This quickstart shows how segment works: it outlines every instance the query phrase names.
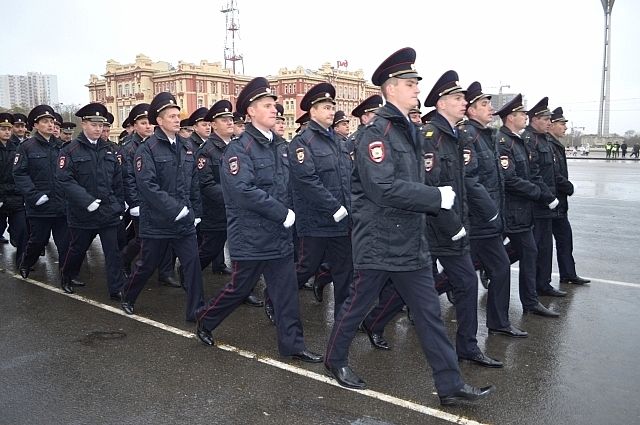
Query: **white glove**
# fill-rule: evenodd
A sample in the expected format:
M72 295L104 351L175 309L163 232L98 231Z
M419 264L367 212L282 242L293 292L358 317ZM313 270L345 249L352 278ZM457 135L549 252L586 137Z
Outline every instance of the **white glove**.
M3 202L0 202L0 209L3 205Z
M287 215L283 224L285 228L290 228L295 222L295 213L291 210L289 208Z
M559 202L560 201L556 198L548 205L549 209L553 210L554 209L558 206Z
M456 241L466 236L466 231L464 227L462 227L460 231L450 239L453 241Z
M336 223L341 221L343 219L348 216L348 213L345 207L341 205L339 209L333 214L333 218Z
M140 213L140 208L139 206L135 206L137 207L130 208L129 212L132 217L139 217Z
M499 215L499 212L497 212L495 216L490 219L489 222L491 222L497 219Z
M47 195L45 194L38 199L38 200L35 205L38 206L39 206L47 202L48 202L49 199Z
M87 208L87 209L89 212L93 212L99 208L101 200L99 199L95 199Z
M201 218L195 218L194 222L194 226L198 226L196 225L200 224L201 220Z
M451 186L437 187L441 194L441 208L448 210L452 208L456 196Z
M189 211L187 207L188 206L184 206L180 212L176 217L174 220L174 221L178 221L188 215Z
M124 205L124 209L125 211L130 208L129 207L129 206L125 200Z
M444 268L441 264L439 260L436 260L436 267L437 273L443 273L441 272L445 269Z

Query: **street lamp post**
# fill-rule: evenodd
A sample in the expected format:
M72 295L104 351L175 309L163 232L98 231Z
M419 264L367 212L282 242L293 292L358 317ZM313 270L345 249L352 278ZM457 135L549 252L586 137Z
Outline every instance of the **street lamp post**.
M609 136L609 121L610 99L610 73L611 27L611 16L612 10L615 0L601 0L603 8L605 21L604 42L604 51L601 88L598 123L598 136L603 137Z

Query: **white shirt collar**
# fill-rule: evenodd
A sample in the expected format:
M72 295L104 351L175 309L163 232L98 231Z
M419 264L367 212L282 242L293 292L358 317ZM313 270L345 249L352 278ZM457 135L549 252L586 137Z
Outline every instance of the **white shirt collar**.
M266 132L257 127L254 126L257 130L261 132L269 141L272 141L273 139L273 134L270 130Z

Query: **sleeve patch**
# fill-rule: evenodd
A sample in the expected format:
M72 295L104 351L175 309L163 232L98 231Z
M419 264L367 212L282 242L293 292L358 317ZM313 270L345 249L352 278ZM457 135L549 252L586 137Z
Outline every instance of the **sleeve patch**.
M59 158L59 162L58 164L60 169L63 169L65 167L66 163L66 157L64 156L60 156Z
M297 148L296 151L296 157L297 161L301 164L304 162L305 158L305 152L304 148Z
M232 175L237 175L239 171L239 161L237 155L233 157L229 158L228 162L229 166L229 170Z
M370 143L369 144L368 148L370 159L376 163L380 163L384 161L385 155L385 150L384 145L382 141L375 141Z
M138 171L139 173L142 169L142 157L138 157L135 162L136 166L137 173Z
M205 167L206 163L206 158L202 157L199 157L198 160L197 164L197 168L198 170L202 170Z
M503 169L505 169L505 170L509 168L509 157L507 156L500 156L500 163Z
M424 164L425 170L426 172L430 172L433 168L434 162L434 154L432 153L425 153L424 156Z
M464 165L468 165L471 161L471 150L469 149L464 149L463 151Z

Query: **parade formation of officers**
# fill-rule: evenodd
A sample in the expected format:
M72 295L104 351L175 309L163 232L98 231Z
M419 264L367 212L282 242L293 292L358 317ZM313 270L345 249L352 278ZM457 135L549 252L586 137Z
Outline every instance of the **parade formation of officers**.
M445 72L428 93L423 105L435 109L421 118L415 50L404 47L382 62L371 78L382 92L366 99L350 113L361 120L360 128L349 136L349 115L335 109L335 88L327 82L314 85L301 100L298 134L289 142L284 139L284 111L265 78L255 78L243 88L234 107L227 99L194 111L187 121L180 119L180 108L172 94L163 92L131 109L121 145L107 139L114 118L101 103L90 103L76 112L83 130L72 140L73 126L46 104L33 108L28 115L0 113L0 211L9 225L10 242L16 247L16 267L26 279L52 235L57 248L61 288L68 294L85 284L77 279L86 253L95 237L99 236L105 258L108 294L130 315L143 288L156 269L161 283L185 288L185 319L196 323L196 335L204 344L214 345L213 330L241 304L264 305L252 292L262 275L265 281L264 308L276 329L279 355L304 362L319 363L344 387L364 390L366 383L349 367L348 350L358 330L365 331L375 349L391 349L383 334L385 326L402 308L407 308L434 379L442 406L480 399L493 391L493 386L475 387L464 382L457 362L466 361L489 368L502 368L502 362L482 352L477 343L478 269L488 290L486 321L489 333L524 339L529 335L509 321L510 265L519 260L519 293L523 312L552 318L560 315L539 302L542 296L563 297L567 293L550 285L554 237L561 283L586 284L576 273L567 199L573 192L562 142L567 122L560 107L550 111L546 97L526 111L520 94L496 112L478 81L463 89L454 70ZM308 349L303 335L298 296L299 288L310 288L321 303L326 285L333 282L334 324L323 356ZM210 300L203 299L202 271L222 256L227 243L231 260L230 281ZM450 342L441 316L439 294L446 293L455 305L457 322L455 343ZM497 114L503 123L498 131L488 126ZM177 256L179 282L172 276Z

